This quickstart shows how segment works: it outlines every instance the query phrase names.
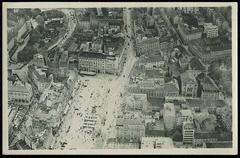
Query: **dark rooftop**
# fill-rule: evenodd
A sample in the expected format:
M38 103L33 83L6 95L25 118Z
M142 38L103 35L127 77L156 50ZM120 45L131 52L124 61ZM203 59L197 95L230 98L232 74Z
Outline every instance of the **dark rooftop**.
M193 57L190 61L190 65L193 70L205 70L205 67L203 66L199 60L200 59L198 59L195 57Z
M163 98L152 98L148 97L147 99L152 106L159 107L163 108L163 104L165 103L165 99Z

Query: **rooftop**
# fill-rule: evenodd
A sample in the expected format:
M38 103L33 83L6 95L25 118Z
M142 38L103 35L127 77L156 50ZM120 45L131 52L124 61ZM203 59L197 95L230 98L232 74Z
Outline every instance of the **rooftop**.
M72 43L68 49L69 52L76 52L77 48L78 50L79 45L75 43Z
M197 33L201 33L202 31L200 28L196 28L192 27L191 28L186 24L180 24L179 26L183 31L184 33L188 35L191 34Z
M164 106L164 114L166 112L170 112L167 114L174 113L175 112L174 105L173 103L165 103Z
M214 82L209 76L205 76L201 81L203 88L202 86L203 90L204 91L219 91L219 90L215 83Z
M180 111L181 115L184 116L193 116L192 111L188 109L186 110L184 110L184 109Z
M226 103L222 100L212 100L196 99L186 99L188 103L189 106L193 106L206 107L219 107L217 106L222 107L226 105Z
M172 148L174 147L173 142L173 141L171 138L167 137L142 137L141 144L141 148L144 149L148 149L146 148L152 149L157 148L155 149L162 148Z
M8 83L9 87L8 85L9 88L8 89L9 92L16 92L29 93L33 90L32 89L31 85L27 83L23 83L22 81L18 80L14 82L10 81Z
M195 139L210 139L219 138L219 134L215 132L214 133L208 132L195 132L194 135Z
M145 70L145 76L148 78L160 78L158 79L163 78L165 77L165 75L164 71L158 70Z
M181 77L181 82L185 83L189 83L189 82L197 84L196 78L194 76L190 71L187 71L185 72L180 75Z
M195 57L193 57L190 61L190 65L193 70L205 70L205 67L203 66L199 60L200 59L198 59Z

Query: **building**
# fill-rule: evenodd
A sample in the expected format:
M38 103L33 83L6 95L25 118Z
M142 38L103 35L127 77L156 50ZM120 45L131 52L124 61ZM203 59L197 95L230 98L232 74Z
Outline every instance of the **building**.
M201 39L189 42L189 51L193 53L197 58L201 59L201 61L205 63L209 63L216 60L223 59L230 57L231 57L232 50L231 46L231 42L227 41L222 41L218 38L209 38L205 39Z
M161 84L158 83L152 80L150 81L139 82L141 83L139 84L133 84L129 85L128 90L129 92L134 93L142 93L147 94L148 97L157 97L164 98L166 96L179 96L179 88L177 82L175 80L172 82Z
M68 67L68 51L63 51L59 60L59 67Z
M180 115L182 124L183 123L189 121L193 121L193 115L191 110L187 109L182 109L184 110L180 110Z
M189 43L188 42L193 40L200 39L202 35L202 30L198 28L192 27L188 26L190 25L184 24L179 24L178 26L178 30L180 34L181 37L185 43Z
M68 71L68 51L63 51L59 59L59 65L58 63L59 67L59 75L64 76L66 76Z
M189 68L189 66L190 58L186 55L185 55L179 59L178 62L181 68Z
M9 101L13 101L18 105L30 105L32 101L33 92L32 89L31 85L27 83L24 83L19 80L15 81L9 81L8 84L8 95Z
M41 69L36 67L36 66L31 65L28 67L29 71L29 75L30 79L31 79L38 89L39 92L42 93L43 93L43 92L46 88L49 83L50 83L50 79L47 78L46 73L47 72L45 72Z
M180 75L181 81L181 93L183 96L192 97L196 97L197 95L197 89L198 85L196 79L192 73L188 71L185 72Z
M127 112L126 114L118 116L116 122L116 136L117 140L127 142L137 142L141 140L141 138L145 136L145 126L143 118L141 114L142 113L132 112Z
M173 141L171 138L167 137L142 137L141 142L141 149L154 149L169 148L174 148Z
M118 72L118 62L116 58L115 57L107 56L103 54L93 53L82 53L80 54L79 55L79 69L83 71L93 72L100 73L104 73L117 74Z
M33 60L32 61L33 65L37 66L38 67L45 67L46 66L43 55L38 53L33 55Z
M79 54L78 59L79 65L78 63L79 69L79 70L84 71L92 72L101 73L118 74L117 75L121 73L123 66L125 58L122 47L116 50L115 48L106 50L103 51L99 46L100 45L95 45L89 42L88 43L81 45L81 51ZM95 49L94 46L99 47L99 49Z
M78 59L78 55L72 54L71 54L68 59L68 69L71 70L76 69L74 68L78 69L78 62L79 64Z
M136 46L137 48L137 55L140 56L143 54L152 53L154 51L160 51L160 47L159 38L155 37L151 38L146 38L148 39L144 38L146 39L143 38L141 41L137 42Z
M220 91L216 84L215 83L209 76L205 76L203 80L199 81L202 83L200 83L202 86L201 98L203 99L212 100L219 100L220 98Z
M175 111L174 104L172 103L165 103L164 106L164 111L163 116L165 128L169 131L173 129L174 129L176 121Z
M199 13L199 7L179 7L178 9L182 11L187 14L188 13L196 14Z
M219 134L220 133L212 132L214 133L204 132L195 132L194 135L194 143L193 141L194 146L200 146L204 143L214 143L218 142Z
M183 136L183 143L186 144L193 144L194 140L194 126L192 121L187 121L183 122L182 130Z
M162 53L161 52L161 51L170 49L174 47L174 42L173 38L169 36L170 37L165 37L161 38L157 37L150 37L152 38L143 37L142 40L137 41L136 44L137 52L137 56L140 56L144 54L150 54L156 52Z
M204 23L203 27L204 25L204 33L206 33L207 38L211 38L218 37L218 26L214 25L211 23Z

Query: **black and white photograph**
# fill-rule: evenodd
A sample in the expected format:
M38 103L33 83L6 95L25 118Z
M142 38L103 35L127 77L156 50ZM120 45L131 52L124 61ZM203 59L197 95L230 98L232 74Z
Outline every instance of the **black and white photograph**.
M91 155L95 152L112 152L125 153L133 151L137 153L172 154L174 150L188 154L206 153L215 154L221 153L232 154L237 153L237 30L237 5L233 3L175 3L156 3L156 5L149 3L120 3L119 5L111 3L62 3L58 2L20 3L4 3L3 10L3 40L4 47L2 51L3 61L3 109L3 147L7 153L45 153L76 153L80 154L87 150Z

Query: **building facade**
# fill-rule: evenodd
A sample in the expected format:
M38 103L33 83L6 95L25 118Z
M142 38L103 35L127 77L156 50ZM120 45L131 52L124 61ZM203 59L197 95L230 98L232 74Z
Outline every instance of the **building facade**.
M204 25L204 33L206 33L207 38L211 38L218 37L218 26L214 25L211 23L204 23L203 27Z
M181 92L183 96L192 97L196 97L197 95L197 89L198 85L196 79L193 74L187 71L188 72L185 72L180 75L181 81L181 88L182 88Z
M164 111L163 116L165 128L169 131L173 129L174 129L176 121L175 115L175 111L174 104L172 103L165 103L164 106Z
M30 79L31 79L38 89L39 92L42 93L43 93L43 92L46 88L49 83L50 83L46 75L46 72L42 71L42 69L40 69L31 65L28 67L29 71L29 75Z
M193 144L194 140L194 126L192 121L187 121L183 122L182 133L183 131L183 143L186 144Z
M123 140L129 142L127 141L137 142L141 140L141 138L145 136L145 124L143 119L141 116L133 114L133 113L124 114L124 116L120 116L117 118L116 129L116 138L119 140Z
M200 39L202 35L202 31L201 30L197 28L191 29L187 28L189 27L185 25L187 24L183 25L185 24L179 24L178 26L178 30L180 34L181 37L185 43L186 43L193 40Z
M166 96L179 96L179 88L177 84L178 83L166 83L162 85L156 85L153 83L151 85L151 83L147 85L141 85L135 84L129 85L128 90L129 92L134 93L140 93L147 94L147 96L152 97L162 97L164 98ZM155 81L151 81L153 82Z
M13 101L18 105L30 105L32 101L33 92L32 89L31 85L27 83L23 83L19 80L14 82L9 81L8 90L8 95L9 101Z

